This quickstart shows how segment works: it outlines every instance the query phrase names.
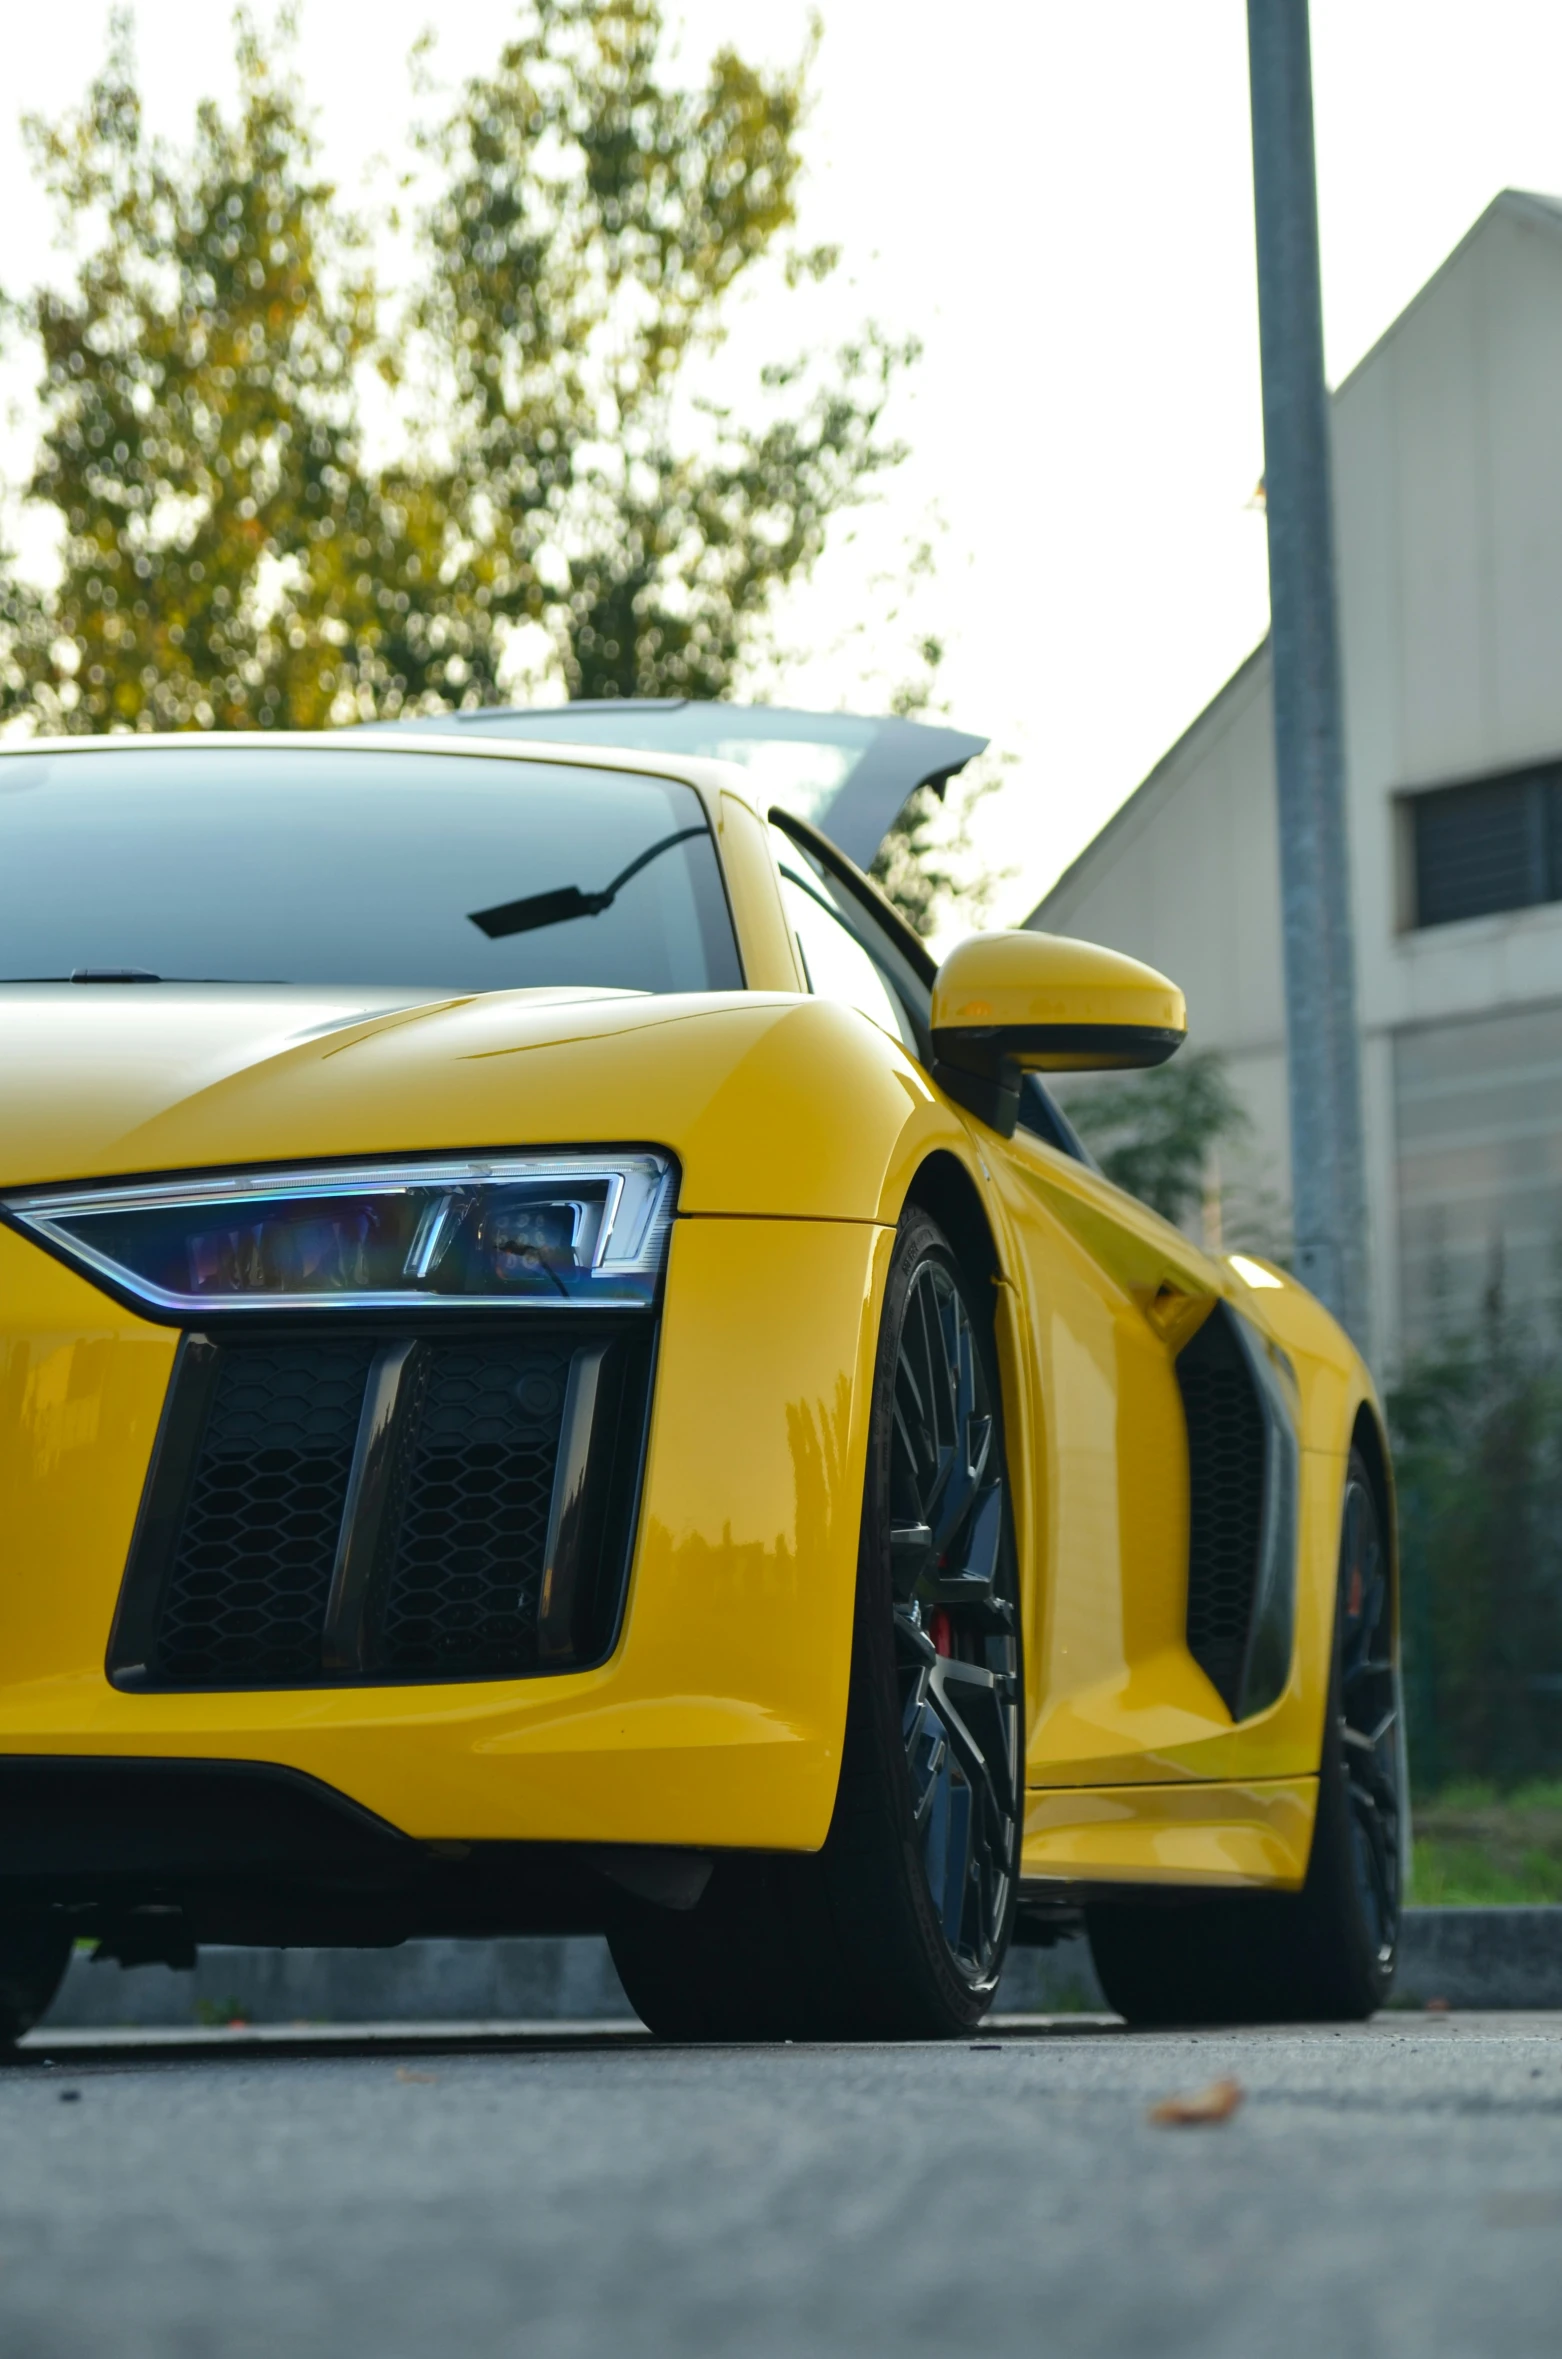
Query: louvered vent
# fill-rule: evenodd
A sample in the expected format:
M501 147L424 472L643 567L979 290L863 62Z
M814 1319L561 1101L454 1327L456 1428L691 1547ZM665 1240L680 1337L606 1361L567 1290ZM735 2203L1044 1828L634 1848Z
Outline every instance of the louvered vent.
M650 1356L648 1324L543 1331L529 1320L524 1332L459 1337L301 1336L275 1340L185 1338L109 1653L111 1676L124 1687L226 1688L510 1677L600 1660L616 1625L634 1513Z
M1223 1306L1218 1306L1176 1360L1176 1370L1186 1418L1190 1485L1189 1575L1186 1643L1234 1716L1239 1716L1264 1542L1266 1420L1253 1375Z

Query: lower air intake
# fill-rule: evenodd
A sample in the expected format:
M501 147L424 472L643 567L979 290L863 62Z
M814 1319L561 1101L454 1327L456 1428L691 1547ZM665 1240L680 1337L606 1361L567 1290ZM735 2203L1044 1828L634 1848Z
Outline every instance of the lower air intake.
M380 1620L380 1659L388 1670L481 1677L536 1667L542 1574L570 1360L567 1350L535 1351L522 1360L505 1345L476 1344L430 1352L419 1412L409 1420L387 1584Z
M649 1363L647 1328L539 1330L529 1320L524 1335L184 1340L111 1644L109 1674L121 1687L211 1689L508 1677L580 1667L605 1655L617 1624L635 1505Z
M157 1654L161 1672L172 1683L307 1681L319 1668L327 1590L342 1522L372 1345L342 1347L283 1345L221 1355L203 1439L192 1473L160 1620Z

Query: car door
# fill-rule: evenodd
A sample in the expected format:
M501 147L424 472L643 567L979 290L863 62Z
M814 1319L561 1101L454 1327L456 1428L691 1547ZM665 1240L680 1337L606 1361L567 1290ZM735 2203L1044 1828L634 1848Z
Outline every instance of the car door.
M1028 1782L1034 1785L1127 1781L1180 1774L1167 1752L1229 1731L1231 1715L1187 1648L1190 1499L1188 1428L1177 1362L1225 1292L1221 1271L1182 1234L1111 1184L1066 1146L1048 1139L1033 1113L1008 1142L983 1141L1017 1250L1013 1272L1037 1388L1032 1441L1045 1505L1038 1540L1040 1590L1027 1669Z
M1104 1179L1035 1075L1021 1089L1019 1125L1007 1142L985 1125L975 1135L1006 1241L1006 1308L999 1339L1011 1352L1011 1472L1026 1475L1019 1533L1026 1598L1027 1783L1041 1786L1220 1776L1240 1711L1267 1558L1284 1559L1272 1583L1283 1607L1294 1565L1295 1478L1276 1451L1289 1417L1258 1341L1230 1309L1226 1273L1170 1224ZM836 891L830 871L773 830L784 899L812 989L858 1007L927 1063L928 992L901 945L860 898ZM1195 1457L1206 1472L1203 1564L1208 1646L1190 1649L1190 1567ZM1282 1614L1267 1639L1270 1666L1289 1629ZM1200 1427L1190 1454L1189 1400Z

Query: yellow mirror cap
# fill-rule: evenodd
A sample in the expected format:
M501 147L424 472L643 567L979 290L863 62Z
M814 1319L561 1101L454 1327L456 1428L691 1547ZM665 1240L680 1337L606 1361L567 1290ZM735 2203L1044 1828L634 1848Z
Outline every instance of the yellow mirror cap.
M1045 1026L1127 1026L1164 1032L1186 1032L1186 1008L1183 994L1168 978L1141 962L1107 947L1027 929L973 935L958 945L941 966L934 982L932 1020L934 1031Z

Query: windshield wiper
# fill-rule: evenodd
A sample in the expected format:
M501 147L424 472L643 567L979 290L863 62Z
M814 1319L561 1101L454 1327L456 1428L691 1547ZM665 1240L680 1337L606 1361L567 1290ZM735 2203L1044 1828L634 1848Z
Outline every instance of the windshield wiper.
M489 938L496 940L606 911L624 885L660 855L688 839L707 834L707 828L702 824L687 827L652 844L600 891L586 891L573 884L468 914L470 921Z
M154 972L137 968L100 968L82 967L72 971L68 980L74 984L139 984L160 982L164 979Z

